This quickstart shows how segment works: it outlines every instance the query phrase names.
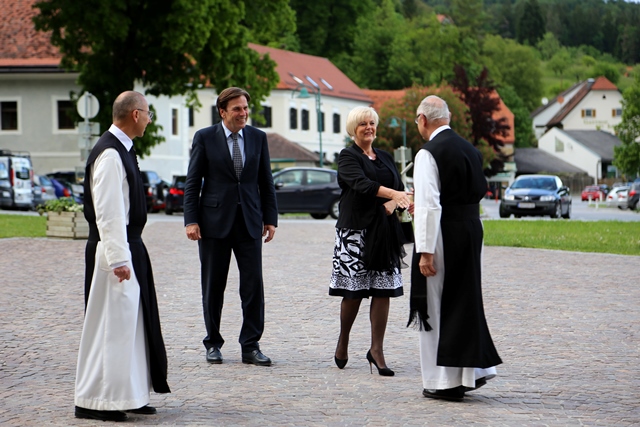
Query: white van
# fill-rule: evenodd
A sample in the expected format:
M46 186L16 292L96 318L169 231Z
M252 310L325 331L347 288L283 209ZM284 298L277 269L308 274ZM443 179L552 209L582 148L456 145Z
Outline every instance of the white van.
M5 208L32 209L33 205L33 193L32 184L33 174L32 163L28 152L14 152L0 149L0 207Z

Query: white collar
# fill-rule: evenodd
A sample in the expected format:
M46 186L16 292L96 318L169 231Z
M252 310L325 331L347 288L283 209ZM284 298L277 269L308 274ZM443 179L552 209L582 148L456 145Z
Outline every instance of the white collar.
M449 125L443 125L439 127L430 135L429 141L430 141L441 132L448 129L451 129Z
M225 125L223 121L220 122L224 130L227 141L229 137L233 132L230 131ZM238 133L237 131L238 136L243 139L243 129L241 129Z
M128 152L133 146L133 141L120 129L114 124L112 124L108 130L121 142Z

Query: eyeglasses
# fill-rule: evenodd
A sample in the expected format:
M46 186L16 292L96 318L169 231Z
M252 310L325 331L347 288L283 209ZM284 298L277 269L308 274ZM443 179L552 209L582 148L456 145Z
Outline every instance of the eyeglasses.
M153 120L154 116L154 112L149 110L145 110L137 108L136 110L146 112L150 120Z
M418 114L415 120L415 123L416 125L419 124L419 120L420 116L424 115L422 114Z

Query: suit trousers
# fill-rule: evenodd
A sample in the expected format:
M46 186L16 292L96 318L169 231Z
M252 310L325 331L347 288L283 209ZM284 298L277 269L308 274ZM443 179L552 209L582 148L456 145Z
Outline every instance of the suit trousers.
M239 204L233 225L227 237L223 238L202 238L199 242L199 249L201 265L201 278L204 320L207 333L203 343L207 349L214 347L221 348L225 342L220 333L221 317L232 251L235 257L239 271L239 287L243 316L243 322L240 333L239 342L243 352L250 352L259 348L259 342L264 329L264 295L262 271L262 238L254 239L248 233L240 205Z

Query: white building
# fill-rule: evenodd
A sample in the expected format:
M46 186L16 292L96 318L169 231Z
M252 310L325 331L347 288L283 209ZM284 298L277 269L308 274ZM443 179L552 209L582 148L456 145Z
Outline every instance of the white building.
M531 114L535 134L537 139L550 129L556 127L567 130L602 130L610 133L614 133L614 127L621 122L622 110L622 95L616 86L605 77L601 76L596 79L589 79L577 84L566 90L549 102L535 110Z
M35 0L18 2L0 0L0 6L7 16L0 32L0 149L31 152L35 173L41 174L84 167L84 160L79 147L79 129L67 113L76 110L71 100L71 92L79 93L81 89L76 83L78 74L66 72L60 68L60 53L50 43L47 34L35 31L31 19L35 12L31 7ZM347 113L354 107L371 105L371 99L327 59L255 45L249 46L261 54L268 54L276 63L280 80L277 86L262 104L266 123L259 126L267 133L276 134L313 152L319 152L321 138L324 163L332 163L335 155L344 147L347 135L345 129ZM199 90L198 95L202 106L197 112L187 108L185 96L161 97L146 96L156 113L154 121L163 127L164 142L152 148L150 155L139 161L141 170L155 170L165 181L170 181L173 175L187 173L192 137L198 129L212 125L219 120L215 106L217 94L213 88ZM306 99L298 98L304 86L311 96ZM321 117L319 131L317 110ZM144 93L144 87L134 89Z

